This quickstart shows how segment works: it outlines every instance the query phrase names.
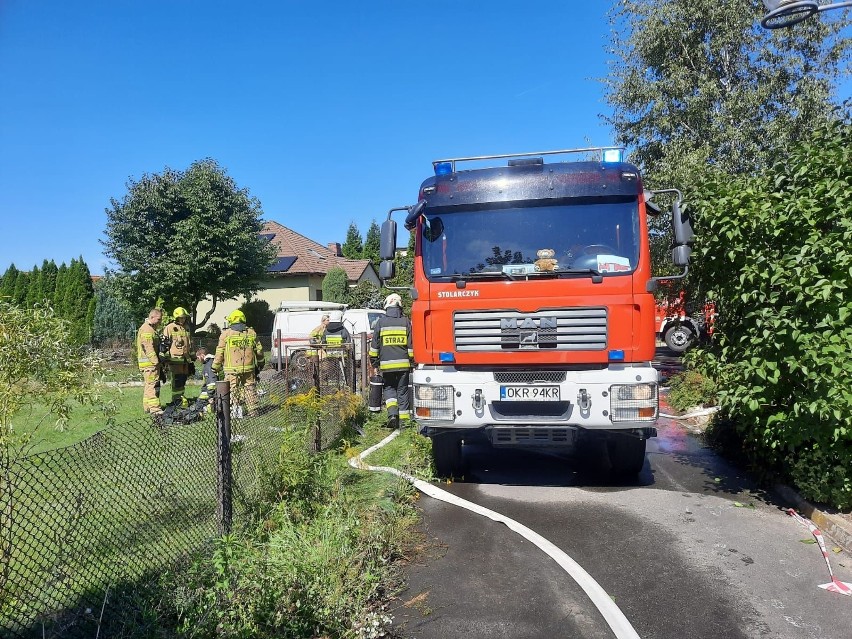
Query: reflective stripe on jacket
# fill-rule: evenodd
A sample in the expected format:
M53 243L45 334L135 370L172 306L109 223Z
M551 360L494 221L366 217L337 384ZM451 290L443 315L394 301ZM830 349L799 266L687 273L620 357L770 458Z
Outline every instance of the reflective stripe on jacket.
M146 320L138 330L136 342L137 350L137 360L140 369L155 367L159 365L159 354L160 338L154 327Z
M386 315L379 318L374 327L369 356L374 366L382 371L406 370L410 367L413 359L413 352L411 338L411 325L409 320L401 314L401 310L391 306Z
M226 373L244 373L253 371L257 367L262 367L264 362L263 348L253 328L247 328L243 323L232 325L221 333L217 347L212 369L217 371L222 370Z

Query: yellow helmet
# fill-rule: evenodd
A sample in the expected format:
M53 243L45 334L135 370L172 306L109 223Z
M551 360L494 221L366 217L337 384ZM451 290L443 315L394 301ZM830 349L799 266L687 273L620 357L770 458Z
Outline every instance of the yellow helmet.
M182 317L189 317L189 313L184 307L178 307L174 309L172 315L175 320Z
M229 324L244 323L246 322L246 317L244 313L240 310L236 310L227 315L227 320Z

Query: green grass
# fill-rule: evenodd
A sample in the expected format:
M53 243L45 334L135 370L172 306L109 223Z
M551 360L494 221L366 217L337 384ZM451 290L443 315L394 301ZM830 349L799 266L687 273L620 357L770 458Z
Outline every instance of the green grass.
M30 434L31 438L24 449L27 454L38 453L75 444L88 438L112 424L119 424L145 417L142 407L143 387L131 386L103 386L101 406L73 404L71 416L67 424L60 429L56 427L55 418L49 414L45 406L36 404L25 409L13 417L13 426L18 435ZM191 401L197 397L200 391L200 384L191 380L187 383L185 395ZM161 404L165 406L171 401L171 386L168 382L161 389Z

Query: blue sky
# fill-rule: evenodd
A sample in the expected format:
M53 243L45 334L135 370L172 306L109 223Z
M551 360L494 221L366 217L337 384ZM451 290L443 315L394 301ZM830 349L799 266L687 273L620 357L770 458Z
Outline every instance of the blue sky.
M554 1L375 0L371 2L229 2L209 0L104 0L100 1L0 0L0 217L3 227L0 273L12 262L24 270L48 257L60 262L82 255L93 273L102 273L106 262L100 245L110 199L124 196L127 177L187 167L195 160L211 156L262 203L265 216L323 244L343 240L351 220L365 233L372 220L382 221L391 207L414 203L420 182L431 173L431 161L436 158L612 144L612 134L598 115L608 112L599 78L606 74L607 1Z
M414 203L420 182L431 173L431 161L440 157L542 150L611 142L611 134L597 116L607 110L597 78L605 74L606 2L466 2L461 0L344 2L230 2L175 0L106 0L99 2L0 0L0 141L0 216L4 220L0 273L12 262L24 270L48 257L60 262L82 254L93 273L103 273L102 239L110 199L123 197L127 178L171 168L185 169L196 159L212 156L262 203L265 215L321 243L344 240L350 220L365 234L372 220L382 221L391 207Z

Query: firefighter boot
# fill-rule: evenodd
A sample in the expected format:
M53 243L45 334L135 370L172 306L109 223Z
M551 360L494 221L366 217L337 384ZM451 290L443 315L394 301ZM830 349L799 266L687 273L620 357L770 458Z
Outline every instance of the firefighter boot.
M399 415L393 415L388 417L387 428L395 430L399 427Z

